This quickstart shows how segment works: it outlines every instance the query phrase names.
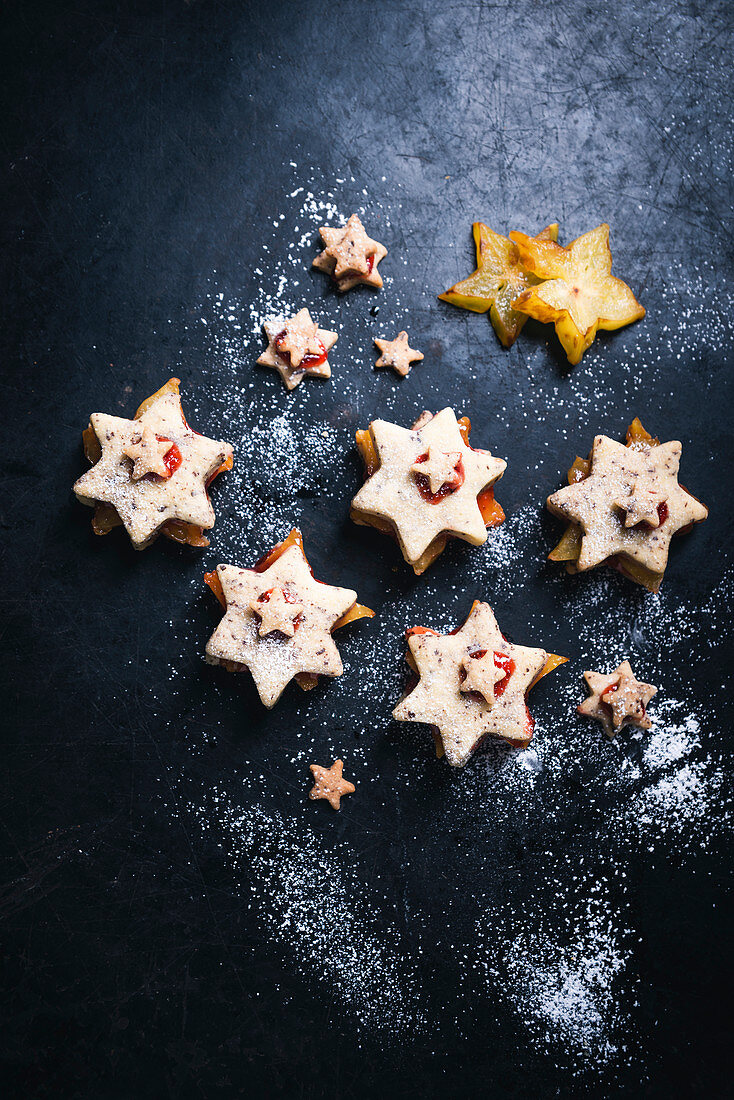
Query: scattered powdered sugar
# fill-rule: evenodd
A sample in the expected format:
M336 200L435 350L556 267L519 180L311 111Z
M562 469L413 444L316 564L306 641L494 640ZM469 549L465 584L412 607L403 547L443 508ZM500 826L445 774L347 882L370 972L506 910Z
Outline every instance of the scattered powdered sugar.
M335 1001L363 1027L388 1033L393 1042L425 1026L417 975L401 948L399 935L355 873L345 868L350 860L328 850L301 820L289 820L276 812L268 814L259 806L239 808L218 790L212 795L224 856L242 879L241 888L250 892L249 908L254 909L268 937L287 951L287 963L296 965L309 982L321 983L325 997Z

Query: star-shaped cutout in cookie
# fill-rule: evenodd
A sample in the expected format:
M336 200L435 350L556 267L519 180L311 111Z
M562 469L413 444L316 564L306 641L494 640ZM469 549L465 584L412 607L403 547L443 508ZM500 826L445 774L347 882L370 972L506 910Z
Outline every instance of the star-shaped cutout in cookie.
M373 341L381 353L375 364L376 368L385 367L392 367L400 376L405 377L411 369L411 363L423 360L424 356L421 352L411 348L408 342L408 336L406 331L400 331L395 339L391 341L383 338L377 338Z
M533 722L524 700L531 686L545 671L550 655L544 650L510 644L502 635L491 607L476 600L465 623L456 633L442 635L420 628L408 635L408 662L420 678L418 683L398 704L393 713L395 720L425 723L436 727L449 764L462 767L480 743L489 735L499 737L516 746L525 747L532 738ZM486 697L494 673L478 678L479 690L467 689L467 662L481 663L481 657L471 656L478 653L484 656L503 674L492 684L493 698L490 704ZM550 658L550 667L555 667L562 659Z
M595 338L598 329L615 330L643 317L645 312L628 285L611 274L612 257L609 245L609 225L602 224L564 247L552 241L529 237L521 232L510 232L510 238L518 247L520 261L526 270L542 282L523 291L511 304L513 309L546 323L553 323L559 339L571 364L576 364Z
M163 478L170 476L170 472L164 458L171 449L171 440L159 441L152 429L146 425L141 432L133 436L127 446L123 448L123 454L132 460L133 464L131 475L133 480L138 480L150 473Z
M537 279L522 266L517 244L480 222L474 222L473 227L477 268L471 275L437 297L457 307L480 313L489 311L492 325L503 346L509 348L514 342L527 320L527 315L514 310L512 304L521 292L537 283ZM557 222L544 228L535 239L556 241L558 233Z
M656 471L646 470L626 485L614 503L621 511L625 512L625 527L634 527L642 523L651 528L659 527L661 522L661 507L665 501L664 491Z
M355 522L389 528L395 533L404 557L418 575L423 572L452 535L477 546L487 540L487 528L477 501L478 496L502 477L507 463L483 450L476 450L465 444L454 410L447 408L434 415L425 412L410 430L382 420L373 421L368 428L378 464L352 501L351 514ZM425 477L420 470L425 462L433 478Z
M507 670L503 663L498 663L494 652L486 649L475 648L466 655L462 661L461 668L465 677L459 688L463 692L474 692L480 694L490 708L494 705L495 695L495 685L507 677Z
M332 276L339 291L346 291L359 284L380 288L384 283L377 269L379 263L387 254L387 249L380 243L368 236L358 215L353 214L342 228L322 227L318 230L326 247L323 252L313 260L313 267Z
M625 660L613 672L606 674L590 671L583 672L591 694L577 708L578 713L593 718L601 723L607 735L612 739L624 725L631 725L641 729L648 729L652 726L646 709L649 702L657 692L656 687L636 680L629 662Z
M615 556L626 558L661 576L666 568L670 541L677 531L706 518L709 510L678 484L678 473L682 446L679 441L630 447L600 434L594 439L588 475L552 494L547 501L548 508L556 514L577 524L583 532L577 566L579 570L588 570ZM629 526L626 520L635 516L637 488L655 486L654 504L658 523L653 527L641 521Z
M161 532L168 533L172 525L189 525L202 531L214 526L215 516L207 491L208 485L220 470L231 468L233 451L228 443L207 438L192 430L184 417L176 378L172 380L143 405L135 419L131 420L100 413L91 414L89 432L98 445L96 463L73 485L74 492L82 503L92 506L101 504L111 506L125 527L136 549L143 549ZM148 450L155 454L150 438L164 445L165 473L161 475L153 460L145 457ZM150 466L141 477L139 462ZM197 545L208 545L202 538Z
M343 779L343 763L342 759L337 759L329 769L316 764L310 765L310 770L314 778L314 785L309 794L309 798L315 800L327 800L334 810L339 810L341 798L355 792L355 785Z
M289 391L295 388L306 375L327 379L332 375L327 355L338 339L337 333L322 329L312 320L308 309L304 308L290 318L273 318L265 322L263 327L268 339L268 346L256 362L277 370Z
M293 637L304 609L303 604L298 601L297 597L290 588L275 588L262 594L255 600L251 601L250 608L261 621L257 632L263 637L275 632L279 632L289 637Z
M276 703L290 680L303 674L334 677L343 674L342 662L331 633L334 627L356 603L355 591L317 582L314 578L300 542L290 544L264 568L244 569L229 565L218 565L216 572L226 612L206 647L207 661L250 670L262 702L269 708ZM283 619L271 631L269 620L263 621L263 611L277 590L289 594L282 604L302 608L292 620Z

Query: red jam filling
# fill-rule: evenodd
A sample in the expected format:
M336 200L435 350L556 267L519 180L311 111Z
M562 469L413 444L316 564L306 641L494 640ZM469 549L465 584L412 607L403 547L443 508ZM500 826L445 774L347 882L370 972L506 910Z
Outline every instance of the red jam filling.
M668 517L669 511L668 507L667 502L663 501L657 507L657 509L659 524L662 525Z
M282 591L285 601L292 604L298 602L297 595L287 588L283 588ZM276 588L272 588L262 593L258 596L258 602L263 603L268 602ZM293 620L294 629L297 630L301 623L303 616L300 612Z
M515 662L509 655L495 651L493 655L495 667L502 670L505 676L494 685L494 693L495 697L501 696L504 692L515 669Z
M180 466L182 462L182 456L178 445L166 437L156 436L157 442L170 442L173 443L163 457L163 462L168 472L166 477L170 478Z
M368 270L368 274L372 274L374 268L375 258L375 254L369 254L366 259Z
M297 369L302 369L306 370L318 366L326 361L328 353L322 342L319 339L318 344L321 349L319 353L315 353L309 352L304 355ZM281 345L287 335L287 329L283 329L273 340L279 356L291 366L291 357L290 352L281 349Z
M454 469L454 473L450 480L442 485L436 494L431 492L429 479L424 474L416 474L416 483L423 499L432 504L436 504L462 486L465 479L465 471L462 457L460 456ZM415 464L426 462L429 456L427 452L416 458Z

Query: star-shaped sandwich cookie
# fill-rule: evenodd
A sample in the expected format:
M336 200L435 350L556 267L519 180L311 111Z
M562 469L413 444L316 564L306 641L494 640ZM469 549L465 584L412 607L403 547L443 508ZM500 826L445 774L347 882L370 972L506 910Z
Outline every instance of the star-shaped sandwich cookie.
M491 606L476 600L462 628L452 634L441 635L425 628L415 628L408 632L408 663L419 678L417 685L404 696L393 712L394 719L429 724L436 730L448 762L454 766L463 766L480 743L488 736L498 737L517 747L526 747L533 735L533 722L526 705L526 694L536 681L565 660L540 649L513 645L502 636Z
M657 687L635 680L629 661L625 660L611 673L604 674L592 671L583 672L591 694L577 708L578 713L601 722L607 736L613 738L625 724L646 730L652 726L647 713L647 705L657 692Z
M546 502L550 510L580 528L581 536L575 568L584 572L604 562L628 561L635 568L644 570L643 577L650 576L648 587L656 591L667 565L670 540L679 531L707 518L708 509L677 483L682 446L680 442L623 444L600 434L595 439L585 475L551 495Z
M312 320L308 309L304 308L290 318L273 318L265 322L263 326L268 340L268 346L256 362L277 370L288 390L292 390L307 376L328 378L332 375L327 355L338 339L337 333L322 329Z
M514 309L511 303L525 290L539 281L523 267L517 245L481 222L474 222L473 227L477 268L472 274L437 297L458 307L480 313L489 312L492 325L503 346L511 347L527 320L527 315ZM557 241L558 225L553 223L542 230L535 240Z
M326 249L313 260L313 267L332 276L339 291L346 291L359 284L381 289L384 281L378 270L378 264L387 254L387 249L380 243L368 236L358 215L353 214L341 229L323 226L318 229Z
M377 337L374 342L381 353L375 364L376 368L390 367L403 377L409 373L412 363L423 360L424 356L421 352L411 348L409 345L407 332L401 330L393 341Z
M337 759L332 766L328 768L315 764L309 766L314 779L314 785L309 794L309 798L313 800L327 800L334 810L340 810L341 797L355 792L355 785L343 778L343 763L342 759Z
M221 565L205 579L225 607L225 614L206 647L207 662L221 664L233 671L249 669L263 704L270 708L276 703L289 681L295 677L304 689L314 686L317 676L339 677L343 670L341 658L332 637L332 630L356 618L373 615L370 610L357 605L355 591L316 582L304 553L300 532L294 531L253 569Z
M122 522L136 549L144 549L160 532L193 545L209 545L202 532L214 526L215 516L208 494L208 486L220 471L231 468L233 453L230 444L202 436L189 427L182 410L177 379L173 379L141 406L133 420L101 413L92 414L85 436L85 450L95 465L74 484L74 492L82 503L95 507L107 520L105 525L94 524L96 532L103 533Z
M397 539L404 557L417 574L421 574L443 549L449 536L454 536L477 546L487 540L487 526L504 518L502 511L494 520L486 509L487 503L495 507L491 488L504 472L507 463L484 450L476 450L467 445L453 409L447 408L434 415L425 412L409 430L382 420L372 421L367 432L357 432L358 445L366 461L367 480L352 501L351 515L355 522L374 526L393 533Z
M609 245L609 225L603 224L563 247L553 241L529 237L523 233L511 232L510 237L517 247L521 264L539 283L521 292L511 304L512 309L546 323L553 323L559 339L571 364L576 364L595 338L598 329L615 330L643 317L645 310L626 283L611 275L612 257Z

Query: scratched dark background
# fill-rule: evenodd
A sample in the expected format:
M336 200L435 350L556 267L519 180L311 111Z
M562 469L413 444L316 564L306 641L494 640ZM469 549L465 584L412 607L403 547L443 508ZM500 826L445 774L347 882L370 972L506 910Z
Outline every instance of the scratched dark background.
M707 595L732 563L728 473L732 463L730 340L681 356L661 336L679 323L680 300L662 288L661 269L704 272L699 302L732 280L731 7L730 2L454 2L238 3L26 1L2 6L2 55L4 528L4 712L0 802L3 964L0 1051L5 1095L43 1097L368 1096L375 1091L404 1096L730 1095L731 916L726 859L714 847L690 860L631 867L624 887L635 914L638 1060L609 1078L576 1076L532 1045L508 1009L479 1010L469 1035L453 1028L456 976L439 956L424 960L435 1031L396 1047L377 1043L267 943L213 843L197 838L175 803L174 780L184 774L203 791L242 766L269 767L289 813L305 787L302 772L290 764L301 701L294 693L266 717L246 686L231 691L199 661L213 615L204 599L191 604L189 580L213 561L165 544L137 556L118 534L96 541L69 488L83 466L78 436L90 411L128 409L174 372L192 392L206 364L202 338L183 325L211 270L245 302L259 281L252 269L264 228L280 211L292 161L347 180L339 201L348 210L364 186L379 200L382 176L392 204L391 255L408 255L408 268L385 262L411 311L411 335L432 353L397 393L396 418L405 423L421 404L461 398L473 415L495 423L498 394L504 409L492 446L516 472L501 499L509 511L557 486L568 460L599 428L620 435L636 400L667 438L683 438L686 480L712 507L712 519L673 554L667 582L689 604ZM507 356L483 319L453 311L432 296L471 269L470 222L478 216L499 228L539 226L557 216L565 240L606 219L612 224L615 265L648 307L646 346L655 357L654 385L635 394L628 369L606 385L602 409L594 410L594 379L585 383L578 430L539 414L569 375L554 344L534 326ZM447 771L429 757L407 789L389 786L402 739L378 737L369 752L382 786L364 785L341 815L311 814L324 842L344 841L361 859L368 830L388 882L422 911L424 943L450 918L467 937L481 856L461 846L464 824L424 849L419 840ZM317 573L354 586L377 611L386 597L416 592L385 540L356 532L343 519L357 471L342 485L344 510L314 495L304 506L304 528ZM522 879L549 845L580 852L592 811L579 771L565 820L486 844L485 854ZM503 624L530 642L528 603L568 653L574 646L541 571L504 610ZM339 405L338 379L301 399L305 424L340 410L353 428L380 411L392 379L367 375L358 408ZM699 699L720 707L731 664L683 649L670 656L667 682L682 678ZM173 694L162 672L181 657L167 624L172 618L191 624L183 690ZM611 366L636 354L639 325L598 341ZM217 731L206 754L188 760L184 730L197 721ZM454 580L465 558L453 550L436 568L436 582ZM369 295L351 303L350 324L369 335ZM286 404L277 379L258 374L265 401ZM206 392L197 400L197 425L216 435ZM365 724L364 705L341 714L347 753L351 722ZM537 476L528 457L549 456ZM552 714L552 688L537 691ZM332 293L316 275L312 293ZM390 295L378 300L389 324ZM228 508L224 483L214 503Z

